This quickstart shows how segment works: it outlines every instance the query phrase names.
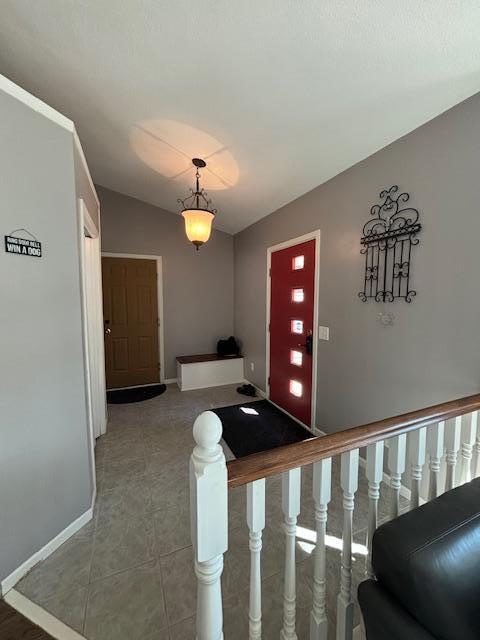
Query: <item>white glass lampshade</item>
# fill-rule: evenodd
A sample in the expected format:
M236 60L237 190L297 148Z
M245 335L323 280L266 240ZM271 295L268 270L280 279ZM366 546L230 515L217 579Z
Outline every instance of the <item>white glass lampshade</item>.
M181 212L185 220L185 229L187 237L197 248L202 244L208 241L211 233L211 228L214 217L214 214L207 210L203 209L186 209Z

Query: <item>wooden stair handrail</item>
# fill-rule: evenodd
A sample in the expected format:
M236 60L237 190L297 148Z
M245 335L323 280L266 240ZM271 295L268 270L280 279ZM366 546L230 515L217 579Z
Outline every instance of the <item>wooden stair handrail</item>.
M303 441L229 461L227 465L228 473L228 487L232 488L302 466L380 441L442 421L473 412L480 409L480 393L454 400L382 420L319 437L314 437Z

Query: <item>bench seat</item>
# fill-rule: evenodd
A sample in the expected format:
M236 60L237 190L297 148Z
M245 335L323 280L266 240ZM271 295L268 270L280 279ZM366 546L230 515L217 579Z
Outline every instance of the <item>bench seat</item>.
M181 391L191 390L231 384L242 383L244 380L244 359L242 356L226 357L222 357L215 353L213 354L203 354L177 357L177 383Z

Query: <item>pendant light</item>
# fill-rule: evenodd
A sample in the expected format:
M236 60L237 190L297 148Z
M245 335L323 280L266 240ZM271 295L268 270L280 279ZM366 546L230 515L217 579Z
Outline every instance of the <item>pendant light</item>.
M191 194L184 199L179 198L177 201L182 205L183 209L181 213L185 221L185 230L187 237L195 246L197 251L202 244L208 241L211 233L211 226L217 210L211 207L211 200L207 197L207 193L200 186L200 174L199 170L206 167L206 162L198 158L193 158L192 162L196 169L195 179L196 177L195 189L190 188Z

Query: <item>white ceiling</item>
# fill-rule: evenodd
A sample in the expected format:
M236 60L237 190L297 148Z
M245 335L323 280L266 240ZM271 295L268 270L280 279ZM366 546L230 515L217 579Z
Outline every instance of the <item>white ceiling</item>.
M75 120L95 182L173 211L178 210L177 197L184 196L194 177L188 160L193 156L209 156L205 180L218 212L216 227L235 233L427 121L480 89L480 4L477 0L247 0L41 0L0 0L0 72Z

